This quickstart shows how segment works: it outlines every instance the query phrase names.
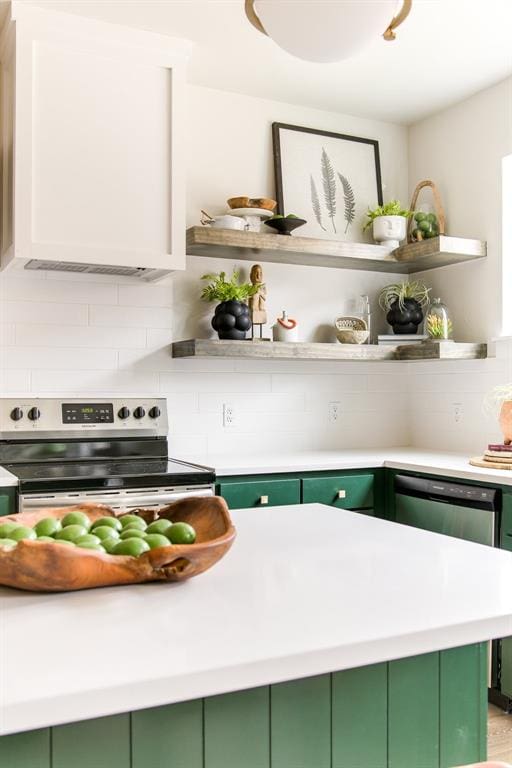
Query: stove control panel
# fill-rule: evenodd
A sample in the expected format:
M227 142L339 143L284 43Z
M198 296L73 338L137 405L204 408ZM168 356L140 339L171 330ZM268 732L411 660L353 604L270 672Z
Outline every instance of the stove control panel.
M168 428L166 398L94 398L89 399L67 398L22 398L0 398L0 435L7 437L16 435L40 433L49 434L61 434L94 432L108 436L124 434L167 436Z

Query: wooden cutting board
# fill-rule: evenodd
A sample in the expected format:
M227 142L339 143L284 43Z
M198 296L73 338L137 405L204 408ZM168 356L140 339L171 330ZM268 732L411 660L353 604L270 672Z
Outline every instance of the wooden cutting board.
M469 463L474 466L484 468L490 469L507 470L512 470L512 463L485 460L484 457L474 457L469 460Z

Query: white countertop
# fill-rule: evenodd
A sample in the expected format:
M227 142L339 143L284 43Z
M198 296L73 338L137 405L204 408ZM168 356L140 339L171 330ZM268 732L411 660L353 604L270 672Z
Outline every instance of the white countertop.
M187 460L213 467L219 477L225 476L352 469L385 467L460 478L512 486L512 470L497 470L474 467L469 464L469 454L436 451L410 447L399 448L342 450L270 453L260 454L213 454L188 456Z
M0 734L154 706L384 661L512 634L512 558L510 553L317 504L232 512L239 535L230 553L208 573L179 585L160 584L100 589L63 594L35 594L0 588Z
M10 487L18 485L18 478L0 465L0 488L5 487Z

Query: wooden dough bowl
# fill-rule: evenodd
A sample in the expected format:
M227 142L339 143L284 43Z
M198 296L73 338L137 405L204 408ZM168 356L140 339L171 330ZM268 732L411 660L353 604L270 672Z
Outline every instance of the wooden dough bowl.
M230 548L236 535L225 501L219 497L190 497L173 503L158 511L139 509L129 511L140 516L149 523L158 517L191 524L197 533L196 543L189 545L171 545L150 550L139 557L112 555L87 549L31 540L22 540L12 550L0 549L0 584L25 590L47 592L69 591L97 587L160 581L183 581L206 571L225 555ZM102 516L116 516L112 508L88 503L71 507L44 509L0 518L1 522L12 521L33 527L41 518L51 517L62 518L70 511L84 511L92 522Z

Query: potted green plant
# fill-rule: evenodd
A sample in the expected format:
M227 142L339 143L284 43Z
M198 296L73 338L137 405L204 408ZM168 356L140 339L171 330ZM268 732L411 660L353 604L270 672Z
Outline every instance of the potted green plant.
M390 284L382 289L379 296L379 304L386 313L386 319L395 334L416 334L418 327L423 319L423 309L428 303L430 289L419 281Z
M213 328L217 332L220 339L242 340L246 338L246 334L252 325L248 306L246 300L256 292L258 287L249 283L239 283L239 270L234 270L230 279L226 280L226 272L204 274L201 279L211 281L202 289L201 298L210 302L216 301L220 302L216 307L211 323Z
M363 232L373 224L373 237L376 242L380 243L384 243L393 248L399 247L400 241L405 240L407 232L407 219L413 215L413 211L403 208L401 204L398 200L392 200L389 202L373 209L368 209L367 216L367 220L363 228Z

